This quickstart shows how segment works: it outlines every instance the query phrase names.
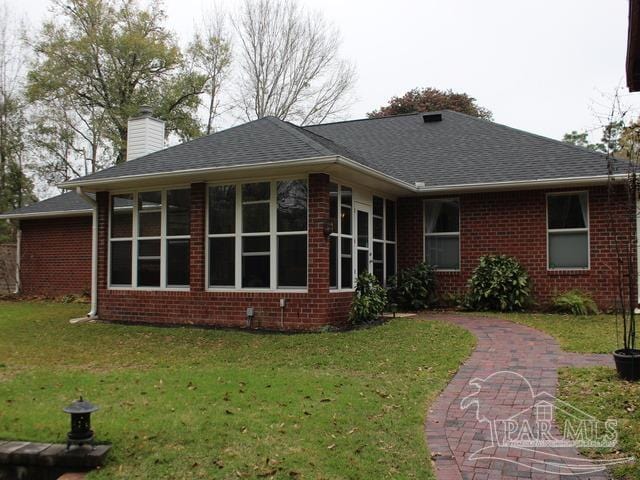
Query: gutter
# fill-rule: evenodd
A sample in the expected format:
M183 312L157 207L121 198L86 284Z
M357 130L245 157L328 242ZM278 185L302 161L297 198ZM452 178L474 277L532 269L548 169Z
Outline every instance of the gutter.
M97 319L98 295L98 267L97 263L98 259L98 209L96 200L91 197L84 192L81 187L78 187L75 192L92 206L92 252L91 285L91 309L86 316L89 319Z
M11 214L0 214L0 219L27 219L34 218L32 219L55 217L82 216L91 214L92 210L88 209L84 209L82 210L63 210L48 212L38 212Z

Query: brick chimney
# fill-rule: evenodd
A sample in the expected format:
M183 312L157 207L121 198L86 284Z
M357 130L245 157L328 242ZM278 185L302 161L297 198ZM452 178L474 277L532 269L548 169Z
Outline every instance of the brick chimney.
M152 116L152 109L148 106L141 106L140 111L138 115L129 119L128 123L127 144L127 161L164 149L164 139L165 125L164 121L157 119Z

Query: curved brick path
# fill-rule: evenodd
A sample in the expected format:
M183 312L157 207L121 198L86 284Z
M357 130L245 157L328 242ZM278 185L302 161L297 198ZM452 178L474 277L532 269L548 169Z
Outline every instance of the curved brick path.
M426 435L438 479L443 480L463 479L468 480L509 479L600 479L609 478L605 472L575 474L581 471L566 464L581 466L586 469L592 469L593 465L572 447L553 448L517 449L495 446L492 440L490 423L479 421L478 418L506 419L516 415L521 426L523 418L532 424L535 420L532 407L531 390L538 394L546 392L551 403L556 392L558 368L564 366L590 366L599 365L614 366L611 355L583 355L562 352L554 338L535 329L500 319L451 315L433 315L434 319L450 322L470 330L477 338L477 349L461 368L430 409L426 420ZM488 377L487 381L477 383L479 388L469 384L470 379ZM517 375L506 373L494 374L499 371L515 372L526 378L531 387ZM482 449L478 459L471 455ZM573 458L570 462L554 455ZM465 399L466 410L461 408L461 402ZM549 458L556 462L556 466L550 466ZM534 465L533 469L522 465Z

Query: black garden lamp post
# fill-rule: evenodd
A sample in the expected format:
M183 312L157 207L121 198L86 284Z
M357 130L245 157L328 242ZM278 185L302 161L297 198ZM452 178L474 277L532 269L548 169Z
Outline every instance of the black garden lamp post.
M82 395L79 400L64 408L63 411L71 415L71 430L67 436L67 450L72 444L79 445L89 444L93 445L94 436L91 428L90 419L91 413L97 411L99 408L87 401L83 401Z

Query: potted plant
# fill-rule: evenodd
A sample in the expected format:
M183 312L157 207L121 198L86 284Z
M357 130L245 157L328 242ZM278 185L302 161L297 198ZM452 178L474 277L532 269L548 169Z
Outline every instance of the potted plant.
M616 325L619 348L613 354L618 375L623 379L630 381L640 381L640 349L636 349L636 310L638 306L637 288L638 284L636 224L638 220L638 179L637 170L640 160L638 148L640 139L640 123L633 123L626 126L624 120L625 113L620 114L619 120L613 122L615 110L620 105L616 98L609 123L604 130L603 143L606 153L608 174L607 195L609 210L610 233L616 256L616 285L618 304L616 311ZM614 209L613 198L624 199L624 206L621 212ZM625 174L627 178L620 178L620 174Z

